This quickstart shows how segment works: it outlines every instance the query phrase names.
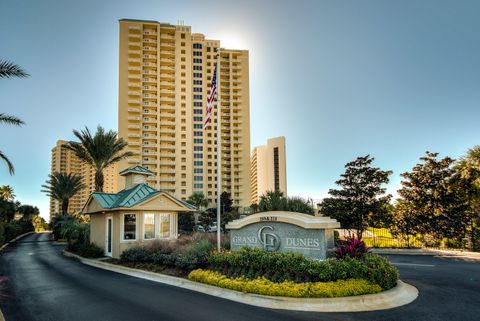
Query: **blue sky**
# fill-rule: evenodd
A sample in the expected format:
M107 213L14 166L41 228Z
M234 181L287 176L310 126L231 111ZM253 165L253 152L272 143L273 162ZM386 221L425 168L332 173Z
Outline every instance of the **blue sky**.
M0 80L0 111L20 116L28 124L20 128L0 126L0 148L16 165L16 176L9 176L4 163L0 164L0 184L13 185L19 201L39 206L43 216L48 217L48 198L39 191L50 170L50 151L57 139L73 139L72 130L99 125L117 130L118 62L118 18L148 19L173 23L183 20L194 31L222 41L223 46L250 50L251 146L262 144L270 137L285 135L287 143L288 194L318 199L325 196L343 170L344 163L369 153L376 158L376 165L394 171L388 189L393 192L400 184L400 173L411 169L426 150L439 152L441 156L457 157L480 141L480 2L463 0L347 1L31 1L18 0L0 2L0 58L11 60L21 65L32 75L29 79Z

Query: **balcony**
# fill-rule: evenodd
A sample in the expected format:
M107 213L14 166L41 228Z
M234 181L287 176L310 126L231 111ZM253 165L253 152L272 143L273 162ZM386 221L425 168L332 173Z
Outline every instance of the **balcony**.
M140 162L140 160L135 158L134 159L130 158L129 160L128 158L128 163L133 164L139 164Z
M140 129L140 125L128 125L128 129Z
M160 107L161 109L166 110L176 110L176 108L174 104L168 105L170 104L162 104ZM173 101L174 103L174 100Z
M138 105L140 104L140 100L136 100L130 99L128 101L129 104L133 104Z
M177 172L173 169L160 169L160 173L162 174L166 173L164 174L174 174Z
M168 158L175 158L175 153L161 153L160 152L159 157Z
M161 161L160 165L162 166L166 165L164 166L175 166L176 163L173 161Z
M161 141L164 142L174 142L176 141L175 137L165 136L161 138ZM162 130L161 131L162 133Z
M140 55L141 53L141 51L139 50L128 50L128 54L135 55Z
M161 128L160 131L161 134L175 134L175 130L167 128ZM161 140L166 140L163 138L161 138Z
M138 74L128 74L128 78L131 79L139 79L142 77Z
M136 108L128 108L128 112L135 113L140 113L140 109Z
M139 96L140 94L140 92L138 91L128 91L128 95L130 95Z
M161 177L159 178L160 182L174 182L177 180L173 177Z
M128 134L127 136L130 138L139 138L140 136L140 134Z
M142 61L138 58L128 58L128 62L131 63L139 63Z
M138 142L131 141L127 143L129 144L127 145L132 146L140 146L140 143Z
M171 127L175 126L175 122L174 121L162 120L160 122L161 127L162 126L167 126Z
M163 102L175 102L175 98L171 97L170 97L162 96L164 97L160 97L160 101ZM162 107L163 109L163 106Z
M171 95L175 95L175 91L174 90L164 89L160 89L160 93L163 94Z
M175 145L173 145L161 144L160 147L161 151L162 149L165 150L175 150Z
M157 131L157 127L152 127L150 126L146 128L144 126L143 131Z
M140 87L140 83L138 82L128 82L128 86L131 87Z
M174 87L175 86L175 82L163 81L161 81L160 84L162 86Z

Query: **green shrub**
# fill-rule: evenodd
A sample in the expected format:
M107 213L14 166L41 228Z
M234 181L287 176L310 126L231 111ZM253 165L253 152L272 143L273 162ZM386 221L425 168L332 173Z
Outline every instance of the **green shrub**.
M0 223L0 245L6 243L19 236L28 232L34 231L33 225L31 221L20 220L18 221L14 221L7 223Z
M151 260L151 254L152 254L149 250L144 247L138 247L133 247L126 250L122 252L120 256L120 260L123 262L150 262Z
M104 250L96 245L92 243L88 243L90 244L84 244L80 245L77 252L80 256L88 258L96 258L103 257L104 255Z
M185 270L192 270L196 268L205 267L208 262L208 258L215 247L207 240L202 240L198 242L191 244L184 252L179 254L175 263L176 266Z
M378 284L385 290L395 286L398 276L397 270L385 259L370 253L365 254L361 260L348 257L341 259L329 259L322 261L313 260L296 253L269 252L262 249L246 247L236 251L227 251L219 253L213 253L209 258L209 269L216 271L229 277L236 278L243 276L252 279L264 277L273 282L293 281L298 283L311 282L323 282L353 279L364 279Z
M264 277L259 277L255 279L249 279L245 277L233 278L229 278L217 272L198 269L193 271L188 275L188 279L194 281L229 289L248 293L252 293L264 295L308 298L339 297L368 294L377 293L381 291L381 287L378 285L366 280L351 279L347 280L340 280L332 282L318 282L296 283L289 281L285 281L277 283L271 281Z

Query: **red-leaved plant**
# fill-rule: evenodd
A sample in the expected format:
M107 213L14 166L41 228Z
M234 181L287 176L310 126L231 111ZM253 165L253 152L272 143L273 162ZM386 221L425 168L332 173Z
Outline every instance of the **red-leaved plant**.
M364 242L352 236L353 237L346 237L345 240L339 240L336 247L335 252L336 258L341 259L347 257L355 258L358 259L362 258L365 253L369 252L369 250L366 246Z

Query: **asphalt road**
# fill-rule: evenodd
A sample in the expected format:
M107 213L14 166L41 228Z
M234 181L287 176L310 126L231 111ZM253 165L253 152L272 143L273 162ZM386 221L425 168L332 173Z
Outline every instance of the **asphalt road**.
M98 269L84 265L59 253L62 247L50 243L46 234L37 234L28 236L9 248L0 258L0 306L5 316L6 321L41 320L77 321L132 320L136 321L147 320L250 320L402 320L480 320L480 261L447 257L393 255L389 257L399 268L403 280L418 287L421 293L417 300L406 306L385 311L354 313L308 313L266 309L254 307L191 291Z

